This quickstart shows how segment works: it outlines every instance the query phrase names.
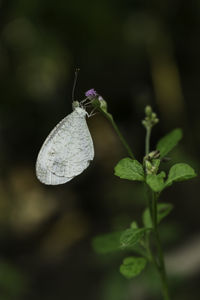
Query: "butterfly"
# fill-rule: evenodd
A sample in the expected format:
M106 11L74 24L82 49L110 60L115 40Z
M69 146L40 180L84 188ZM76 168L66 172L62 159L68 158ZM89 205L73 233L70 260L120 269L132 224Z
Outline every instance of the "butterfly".
M82 173L87 168L94 157L94 148L92 138L86 122L86 116L90 116L83 106L81 102L73 101L73 112L68 115L57 124L47 137L42 146L39 152L36 163L36 176L41 182L47 185L56 185L63 184L71 180L76 176Z

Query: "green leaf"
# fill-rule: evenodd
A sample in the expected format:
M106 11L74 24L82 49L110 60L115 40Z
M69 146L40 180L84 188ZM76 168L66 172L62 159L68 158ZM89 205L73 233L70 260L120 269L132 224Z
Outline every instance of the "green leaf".
M138 229L138 225L136 221L133 221L130 226L131 229Z
M121 248L126 249L124 248L129 248L133 246L139 242L143 237L146 230L146 228L143 228L135 229L130 228L126 230L122 233L120 240Z
M187 180L193 178L197 176L193 168L188 165L189 164L182 163L178 163L174 165L170 168L170 169L169 173L168 178L165 183L165 185L166 187L171 185L173 182L178 181L182 181Z
M134 160L129 158L125 158L121 160L120 160L118 164L115 167L115 175L121 178L131 180L144 181L144 173L143 166L136 160Z
M145 258L141 257L135 257L131 256L133 257L128 257L123 260L123 264L120 267L120 273L125 277L128 279L130 279L140 274L143 269L145 268L147 261Z
M157 205L157 223L159 224L163 218L164 218L170 213L173 208L173 205L169 203L161 203ZM149 209L146 209L143 214L142 219L143 217L143 223L146 228L151 228L153 227L151 218Z
M178 128L176 129L175 129L168 134L161 138L157 144L156 149L160 151L160 155L161 159L163 157L171 151L177 144L181 139L182 137L182 130Z
M158 224L160 223L162 219L166 217L172 210L173 209L173 205L170 203L161 203L157 205L157 220Z
M149 186L154 192L161 192L163 190L165 186L164 179L166 175L163 171L157 175L153 174L148 174L146 177L146 182Z
M146 228L151 228L153 227L152 222L151 216L150 213L149 208L148 208L144 210L142 217L143 223Z
M120 239L121 236L124 231L115 231L117 232L107 233L109 234L100 235L96 237L92 240L92 245L94 249L97 253L104 254L112 252L119 250L121 246Z

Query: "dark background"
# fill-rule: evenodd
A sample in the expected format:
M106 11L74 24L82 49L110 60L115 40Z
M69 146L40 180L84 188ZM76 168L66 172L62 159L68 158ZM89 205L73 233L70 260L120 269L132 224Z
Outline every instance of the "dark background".
M35 162L42 143L52 128L65 116L71 112L71 95L75 67L81 68L76 91L76 99L83 99L85 91L93 87L104 97L118 125L125 136L138 160L143 158L145 131L141 124L146 103L152 105L161 120L153 132L151 149L153 150L157 140L164 134L176 127L183 127L184 139L176 150L171 153L172 161L166 165L166 170L173 162L187 162L199 172L200 167L200 39L200 2L180 0L91 1L37 0L0 0L0 228L0 300L16 299L51 300L57 299L84 300L141 300L160 299L159 280L150 268L133 281L127 281L120 275L118 270L124 254L97 256L91 246L91 240L95 235L127 227L135 219L141 225L141 214L145 206L143 191L139 185L125 180L121 180L113 175L113 168L119 160L127 155L110 124L99 113L88 120L95 147L95 159L85 172L68 183L60 186L46 186L37 181L35 174ZM169 266L169 275L172 298L178 300L199 299L200 259L199 196L200 190L199 177L191 181L174 185L163 193L162 200L174 204L174 210L161 226L161 235Z

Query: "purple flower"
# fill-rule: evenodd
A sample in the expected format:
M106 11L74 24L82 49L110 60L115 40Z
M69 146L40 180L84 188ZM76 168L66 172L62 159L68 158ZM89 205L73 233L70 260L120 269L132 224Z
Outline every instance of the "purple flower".
M91 90L88 90L85 94L86 97L90 99L94 98L98 96L97 92L93 89L89 89Z

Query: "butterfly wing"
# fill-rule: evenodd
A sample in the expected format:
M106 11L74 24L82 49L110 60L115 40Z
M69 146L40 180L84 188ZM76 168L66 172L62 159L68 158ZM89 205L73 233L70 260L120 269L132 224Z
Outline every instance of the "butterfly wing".
M94 157L94 150L93 143L86 121L85 117L86 113L83 114L84 110L82 109L82 115L76 110L66 117L54 128L45 141L39 153L38 158L36 164L36 172L38 179L42 182L46 184L55 185L65 183L69 181L76 176L83 172L88 166L90 162Z

